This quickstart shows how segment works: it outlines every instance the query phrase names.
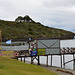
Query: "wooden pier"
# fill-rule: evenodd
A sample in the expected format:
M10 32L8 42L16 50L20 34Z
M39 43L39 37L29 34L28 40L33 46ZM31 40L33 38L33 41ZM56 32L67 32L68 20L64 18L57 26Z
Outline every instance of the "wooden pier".
M25 64L25 61L26 63L25 58L30 57L31 59L31 64L34 64L34 59L36 59L38 63L37 64L37 65L41 65L40 61L40 57L43 56L47 57L46 58L46 65L48 68L49 65L48 64L49 56L51 56L50 60L51 59L50 61L51 65L49 66L53 66L53 62L52 59L53 61L53 56L58 55L56 56L60 56L61 69L62 67L63 69L63 65L65 69L65 65L68 63L72 62L73 60L73 69L75 69L75 53L67 53L65 54L50 54L46 55L34 56L17 56L16 58L18 61L18 57L19 59L20 57L22 62L23 60ZM72 55L73 57L73 59L66 62L65 61L65 55ZM24 58L24 60L21 59ZM63 62L62 63L62 61L63 61Z
M17 60L19 58L21 58L21 62L23 57L24 59L24 64L25 62L25 58L30 57L31 59L31 64L35 63L34 62L34 59L36 59L38 63L36 64L41 65L40 61L40 57L43 56L47 57L46 58L46 66L48 66L49 59L49 55L51 57L50 60L50 64L51 62L50 66L53 66L53 56L60 56L60 60L61 68L63 68L63 65L65 69L65 65L68 63L72 62L73 60L73 67L75 70L75 50L74 46L72 47L64 47L60 48L60 40L58 39L50 39L48 40L36 40L32 42L33 41L28 42L29 44L29 56L24 56L26 55L21 56L23 55L19 56L16 56ZM66 62L65 59L65 55L72 55L73 57L74 58ZM35 50L35 54L33 54L34 52ZM69 43L70 43L70 42L69 41ZM64 42L64 44L65 44L65 43ZM36 52L37 52L37 53L36 54Z

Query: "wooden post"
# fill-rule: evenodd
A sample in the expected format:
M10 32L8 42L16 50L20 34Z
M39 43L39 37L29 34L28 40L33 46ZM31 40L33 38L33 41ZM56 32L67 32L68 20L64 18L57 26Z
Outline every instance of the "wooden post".
M24 58L24 64L25 62L25 56Z
M48 54L47 57L47 65L46 65L48 68Z
M21 56L21 60L22 62L22 58Z
M62 67L62 55L60 55L61 61L61 69Z
M52 54L51 56L51 67L52 65Z
M33 64L33 57L31 57L31 64Z
M18 60L18 57L15 58Z
M75 69L75 57L74 59L74 71Z
M38 65L40 65L40 56L38 56Z
M75 57L73 53L73 60L74 58L73 66L74 71L75 69Z
M63 63L65 69L65 55L63 53Z

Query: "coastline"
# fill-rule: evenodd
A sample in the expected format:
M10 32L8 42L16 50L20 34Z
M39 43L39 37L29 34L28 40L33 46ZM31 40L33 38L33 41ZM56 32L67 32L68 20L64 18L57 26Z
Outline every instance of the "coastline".
M53 66L52 68L52 66L48 66L48 67L44 65L39 65L42 67L52 71L58 74L59 75L75 75L75 70L68 69L57 67Z
M41 64L42 65L38 65L44 68L54 72L58 74L59 75L75 75L75 70L67 69L58 67L52 66L48 66ZM30 61L26 61L27 64L31 64ZM37 65L35 62L34 65Z

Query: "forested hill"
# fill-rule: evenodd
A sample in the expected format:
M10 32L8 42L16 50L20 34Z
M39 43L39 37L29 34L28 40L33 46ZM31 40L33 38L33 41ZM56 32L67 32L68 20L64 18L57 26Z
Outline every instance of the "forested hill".
M26 20L26 17L23 21L23 18L18 18L20 19L16 18L16 20L14 22L10 21L6 21L0 20L0 30L2 30L2 38L5 39L25 39L29 37L34 38L73 38L74 34L74 33L67 31L59 29L52 28L47 26L42 25L41 23L33 21L30 17L31 20Z

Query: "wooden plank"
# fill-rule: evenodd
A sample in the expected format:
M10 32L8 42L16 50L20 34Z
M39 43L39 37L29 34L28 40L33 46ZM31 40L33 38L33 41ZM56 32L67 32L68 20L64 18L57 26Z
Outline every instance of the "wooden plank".
M70 62L75 61L73 60L75 59L71 60L67 62L63 63L66 64Z

